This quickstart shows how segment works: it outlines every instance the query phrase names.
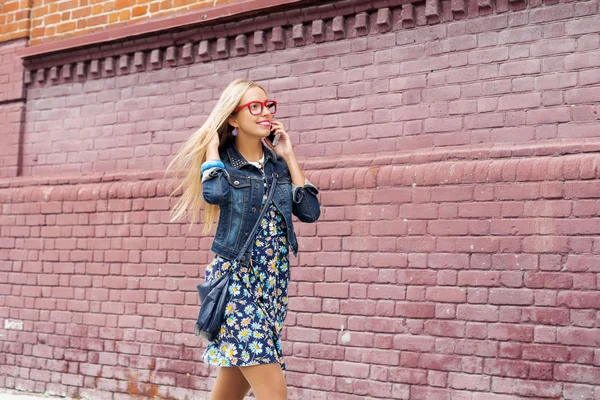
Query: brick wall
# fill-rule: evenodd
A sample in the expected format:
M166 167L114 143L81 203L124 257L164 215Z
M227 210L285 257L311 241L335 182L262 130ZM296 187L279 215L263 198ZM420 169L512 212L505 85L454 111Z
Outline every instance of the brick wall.
M290 310L283 335L291 399L439 399L443 400L600 399L598 367L600 288L598 278L600 108L599 1L561 3L517 2L427 2L388 8L353 8L354 14L332 9L299 11L303 20L283 21L284 16L240 22L238 26L256 26L256 32L231 27L226 36L169 36L28 60L26 124L23 139L22 178L0 180L0 317L24 322L23 330L1 329L0 387L90 398L129 399L133 393L177 399L198 398L210 388L215 371L198 361L204 344L192 334L197 310L196 286L210 257L211 239L168 220L170 186L161 179L164 167L186 136L201 124L226 83L239 76L262 82L281 104L279 117L289 129L309 179L322 189L323 216L317 224L298 224L300 254L292 263Z
M29 0L4 0L0 6L0 42L9 41L15 39L24 38L28 37L31 24L30 15L31 17L31 5Z
M24 175L138 169L165 165L181 142L212 108L222 89L232 78L245 77L260 81L283 105L278 116L293 132L299 154L310 157L399 152L447 146L490 146L500 143L538 143L599 137L600 62L598 0L552 5L519 12L505 13L418 28L360 36L356 28L356 16L345 18L348 39L319 43L309 23L295 40L292 27L282 32L288 48L276 51L272 30L264 30L263 52L258 50L252 34L235 36L228 41L204 40L207 54L197 55L203 46L190 40L188 52L197 59L193 64L182 60L185 44L135 51L135 47L120 49L106 58L97 58L92 49L77 56L62 55L55 66L34 70L31 77L23 169ZM321 29L333 36L331 21Z
M74 0L62 1L20 0L7 0L0 7L0 37L0 42L23 37L30 37L30 44L54 41L70 37L136 23L151 18L161 17L198 9L208 9L221 5L234 3L239 0L163 0L159 1L113 0L106 1Z
M22 164L19 157L20 135L24 128L25 88L23 80L24 72L21 60L16 54L18 50L24 48L26 44L25 38L5 43L0 43L0 178L17 176L20 172L18 166Z

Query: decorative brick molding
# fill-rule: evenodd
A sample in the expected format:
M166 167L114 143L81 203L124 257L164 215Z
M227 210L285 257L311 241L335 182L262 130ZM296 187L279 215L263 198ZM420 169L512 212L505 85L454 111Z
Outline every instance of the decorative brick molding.
M94 3L77 1L58 4L58 2L39 2L16 0L4 0L0 9L0 24L4 28L0 34L0 42L24 37L29 38L29 43L33 45L46 44L65 38L71 38L95 32L101 35L103 30L110 30L117 26L129 28L149 18L158 19L162 17L173 18L180 14L187 13L193 15L195 10L200 15L210 15L216 11L228 15L265 3L273 3L279 0L178 0L156 1L141 3L131 0L108 0Z
M404 159L397 157L392 162L385 156L373 159L369 165L363 165L359 162L340 161L338 165L313 169L307 172L307 178L324 191L348 188L363 189L394 186L418 187L435 185L439 186L467 184L495 185L532 182L596 180L600 179L600 154L600 141L596 141L588 148L584 147L590 154L581 154L573 148L543 152L539 155L534 155L520 147L498 150L494 159L468 158L449 160L433 156L406 155ZM34 202L94 200L128 198L164 197L171 193L179 183L171 179L163 179L163 171L146 171L139 173L110 173L85 176L51 177L40 179L25 178L17 180L0 180L0 203L13 204ZM559 195L570 199L595 197L600 195L592 191L599 183L593 182L586 186L588 190L581 192L574 190ZM557 192L538 190L535 198L554 198Z
M87 78L97 78L103 75L121 74L144 70L137 67L145 62L141 60L149 57L155 60L147 65L153 68L174 67L182 64L215 60L308 45L317 43L361 36L369 33L374 34L413 28L425 25L434 25L458 20L475 18L492 13L498 14L542 7L541 1L530 0L486 2L479 0L467 0L459 2L448 0L409 0L395 0L384 2L388 7L378 7L380 0L349 0L327 4L296 9L292 11L272 12L265 16L258 16L220 25L202 25L182 32L161 34L158 41L153 35L146 39L124 40L120 43L107 42L101 51L105 58L95 59L96 54L85 49L28 57L25 61L28 70L25 74L34 74L41 68L66 68L78 62L102 64L103 70ZM134 68L124 61L132 52L139 61ZM120 71L115 71L111 68L114 58L122 58ZM163 62L162 57L166 51L168 55ZM25 77L26 82L32 82L31 77ZM583 13L585 6L578 7ZM83 45L86 40L79 39Z
M474 146L465 148L436 148L402 152L392 152L386 153L344 156L329 160L311 159L300 161L301 167L306 170L308 177L328 189L331 182L340 181L328 175L328 181L321 181L309 171L321 171L329 175L331 170L360 169L365 171L369 170L376 174L383 168L391 166L397 171L404 167L416 168L420 166L427 168L433 164L445 162L451 165L460 162L480 161L482 163L475 169L488 168L491 162L516 163L528 158L531 162L543 165L549 161L556 161L559 171L562 171L563 159L554 157L577 155L586 155L587 159L577 161L587 165L591 159L596 157L595 153L600 153L600 138L590 138L588 139L567 139L559 143L511 145L507 144ZM122 182L136 182L140 184L146 181L157 181L163 178L173 178L169 175L165 176L165 169L147 169L142 171L128 171L81 174L66 174L35 177L27 176L16 179L10 178L0 179L0 189L25 187L52 186L94 184ZM564 176L555 176L554 179L578 179L570 173L571 178ZM161 189L169 194L174 188L171 182L168 188ZM579 166L571 163L569 168L578 170ZM421 179L423 169L413 179ZM504 176L507 182L514 182L515 179ZM484 175L482 182L488 182L487 175ZM593 175L580 179L594 179ZM410 181L416 184L424 184L420 181ZM387 177L387 173L383 172L381 177Z

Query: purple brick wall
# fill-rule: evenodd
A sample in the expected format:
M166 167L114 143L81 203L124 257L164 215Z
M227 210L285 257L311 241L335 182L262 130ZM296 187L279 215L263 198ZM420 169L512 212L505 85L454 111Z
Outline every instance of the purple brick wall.
M282 105L278 116L292 132L300 156L314 158L403 152L451 146L486 147L504 143L540 144L599 137L600 111L598 85L600 81L598 27L600 23L597 0L565 3L438 24L359 36L356 27L356 16L345 18L346 40L330 40L318 45L299 45L288 37L288 48L236 57L236 40L228 41L230 58L168 68L167 53L159 50L140 54L141 65L149 71L137 73L134 57L126 59L127 69L119 69L121 58L111 57L110 65L117 76L101 78L108 59L35 71L29 91L23 166L24 176L155 168L164 166L190 131L199 126L217 99L223 86L234 78L242 77L260 81ZM306 41L321 37L312 35L316 28L306 22L303 33ZM73 78L61 84L66 68ZM323 28L323 32L333 30L333 22ZM268 31L267 42L274 35Z
M5 43L0 43L0 178L17 176L20 162L19 157L19 151L20 135L24 128L22 123L24 119L25 93L23 79L24 72L21 60L16 54L17 50L23 48L26 44L26 40L17 40Z

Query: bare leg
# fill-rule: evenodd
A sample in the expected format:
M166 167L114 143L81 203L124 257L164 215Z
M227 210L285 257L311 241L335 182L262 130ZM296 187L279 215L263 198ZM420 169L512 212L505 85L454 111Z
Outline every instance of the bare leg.
M287 388L283 373L279 364L272 363L274 364L269 364L245 367L240 367L241 372L249 383L253 390L257 400L287 400Z
M211 394L210 400L243 400L250 389L250 385L238 367L220 367Z

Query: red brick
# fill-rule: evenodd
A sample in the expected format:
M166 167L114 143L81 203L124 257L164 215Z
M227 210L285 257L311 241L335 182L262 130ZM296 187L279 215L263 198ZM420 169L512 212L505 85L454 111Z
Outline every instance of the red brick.
M331 298L348 298L349 288L349 283L315 283L315 295L319 296Z
M557 342L559 343L568 345L585 346L597 346L600 340L600 335L596 329L575 328L569 327L558 327Z
M518 381L515 385L514 389L514 393L524 396L533 396L556 397L562 395L562 385L558 383L551 383L536 381Z
M525 286L533 288L551 288L570 289L573 284L573 277L570 275L558 273L540 273L525 273Z
M509 254L499 254L492 256L492 265L494 269L507 270L536 270L538 264L536 256L527 255L519 254L515 255Z
M484 370L486 374L498 376L513 377L526 378L528 375L529 365L525 362L517 361L501 360L487 359L485 363Z
M541 60L537 59L530 59L528 60L509 62L500 65L499 74L500 77L513 76L527 75L532 74L536 74L540 73L541 69Z
M504 47L499 47L492 49L474 50L469 53L469 64L484 64L507 60L508 58L508 48Z
M450 388L457 389L479 391L489 391L491 387L491 378L486 376L466 374L454 373L450 373L448 379L448 383Z
M353 363L344 362L338 361L333 362L333 369L332 373L336 376L341 376L359 378L367 378L369 373L369 367L368 365Z
M566 325L570 323L569 310L551 310L532 308L534 309L530 309L524 310L522 317L523 322L530 321L537 324L552 325Z
M434 305L426 303L406 302L407 303L398 302L396 304L395 315L407 317L412 318L432 318L435 314L435 309Z
M492 357L497 357L499 353L498 350L498 343L493 341L463 339L457 340L455 354L462 354L467 356ZM465 363L462 368L463 372L477 372L481 371L481 364L476 370L472 370L468 365L468 363ZM470 338L478 336L473 334L471 326L468 323L467 328L467 334ZM481 359L474 359L481 363ZM486 336L484 335L479 335L479 337Z
M437 132L445 132L456 131L461 130L463 125L463 121L461 117L454 117L452 118L429 118L425 120L424 125L424 130L426 133Z
M459 304L457 307L457 318L461 320L471 321L492 322L497 322L499 318L498 308L494 306L476 305Z
M568 364L564 364L560 365L557 365L555 369L555 379L564 381L597 385L600 383L600 371L596 367Z
M534 295L532 290L526 289L490 289L490 304L515 305L530 305L533 303Z
M512 340L520 342L531 342L533 339L533 331L532 327L528 326L519 327L507 324L498 324L489 327L489 338L499 340Z
M499 98L499 102L498 109L503 110L518 109L539 107L541 103L541 98L539 94L535 93L527 93L525 94L509 95L503 96Z
M429 287L426 291L426 299L430 301L441 302L461 303L466 301L466 289L461 288L449 287Z
M425 322L425 332L434 336L451 337L457 338L464 337L465 327L465 322L461 321L442 321L430 320Z
M523 238L523 252L542 253L559 253L566 252L568 248L568 240L566 237L552 236L534 236L530 237Z
M565 25L566 30L566 34L571 35L578 35L587 33L598 32L599 30L600 17L596 16L591 17L583 18L571 21L567 21Z
M410 189L402 188L396 188L392 189L386 189L378 190L373 193L373 203L379 204L383 203L387 204L388 203L394 204L407 203L411 201L412 197L412 192Z
M398 283L402 284L421 285L434 285L436 280L436 275L435 271L423 270L417 270L410 269L406 270L402 270L398 271Z
M337 329L341 329L342 325L347 325L346 321L348 320L346 316L326 314L313 314L312 317L312 325L314 328Z
M422 370L409 369L405 368L395 368L390 371L390 380L393 382L399 382L409 384L425 384L427 381L427 372Z
M499 286L499 272L493 271L488 272L484 271L459 271L458 278L458 285L463 286Z

